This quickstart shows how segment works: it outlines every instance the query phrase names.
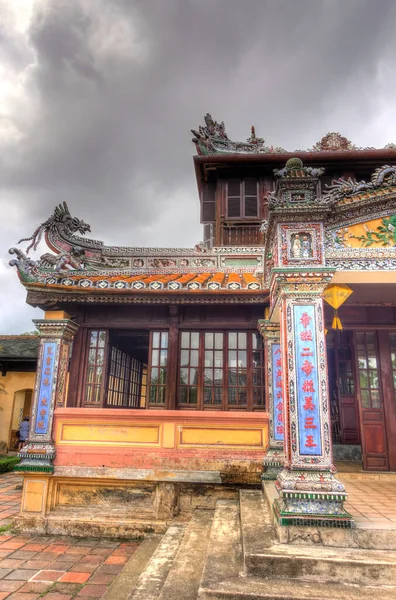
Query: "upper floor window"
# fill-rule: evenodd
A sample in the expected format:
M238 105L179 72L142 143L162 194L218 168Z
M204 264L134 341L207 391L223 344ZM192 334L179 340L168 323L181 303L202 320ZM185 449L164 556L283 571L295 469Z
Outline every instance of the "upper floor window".
M250 178L245 180L235 179L230 179L227 183L227 218L259 218L259 204L258 200L259 196L258 191L258 183L257 179Z

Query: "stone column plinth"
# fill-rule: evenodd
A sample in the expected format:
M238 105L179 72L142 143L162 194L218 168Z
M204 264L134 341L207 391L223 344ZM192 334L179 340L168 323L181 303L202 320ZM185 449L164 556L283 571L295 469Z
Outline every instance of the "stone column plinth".
M275 480L282 469L284 464L284 426L283 403L283 384L282 361L282 354L280 346L280 329L278 323L272 323L267 319L258 320L258 328L264 340L265 359L266 371L266 395L269 414L269 447L263 461L263 467L262 480Z
M335 469L332 463L332 451L331 428L327 374L327 364L322 293L333 274L322 267L314 271L298 274L280 270L273 274L272 289L274 304L279 314L284 382L285 428L285 467L279 474L275 483L278 493L274 508L279 522L283 525L351 526L352 519L343 506L346 496L344 485L334 476Z
M28 441L19 454L21 461L15 469L21 471L46 472L53 473L53 468L52 462L55 456L55 449L52 434L53 415L56 406L65 406L66 382L71 342L78 329L78 325L71 321L66 313L59 311L45 314L51 318L34 320L35 326L39 330L41 339L40 345L35 388L32 400L32 409Z

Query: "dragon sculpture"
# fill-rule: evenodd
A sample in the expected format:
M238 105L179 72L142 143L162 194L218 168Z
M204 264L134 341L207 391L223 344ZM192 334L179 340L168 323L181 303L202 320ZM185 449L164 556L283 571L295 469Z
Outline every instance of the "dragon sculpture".
M339 202L346 197L368 191L374 191L381 187L390 187L396 185L396 166L386 165L375 170L371 178L371 182L362 181L358 182L350 178L346 179L342 178L337 179L330 185L325 186L327 189L322 197L327 199L333 203Z
M45 222L41 223L29 238L24 238L18 241L18 244L27 241L31 241L31 242L26 250L27 255L31 249L36 250L42 238L43 234L53 233L62 234L68 238L72 236L77 232L83 235L91 230L90 226L82 220L75 217L72 217L66 202L64 202L55 207L53 214Z
M256 137L254 125L252 126L250 137L244 142L234 142L229 139L225 130L225 125L223 121L219 123L213 119L211 115L208 113L204 116L205 126L199 126L198 131L191 130L194 136L193 141L196 145L198 154L203 155L230 154L238 153L253 154L280 152L284 152L284 148L279 148L267 147L263 138Z

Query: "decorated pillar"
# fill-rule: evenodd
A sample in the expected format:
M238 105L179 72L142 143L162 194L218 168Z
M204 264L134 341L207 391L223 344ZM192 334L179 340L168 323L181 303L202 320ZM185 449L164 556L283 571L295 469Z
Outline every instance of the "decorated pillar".
M352 518L345 510L343 505L347 497L344 485L335 477L332 456L331 427L327 371L327 363L322 294L333 273L321 269L316 272L305 273L304 281L296 282L296 273L274 273L274 284L279 305L280 327L283 352L282 360L285 385L284 404L285 436L285 468L279 473L275 484L278 494L274 509L280 523L286 525L330 525L349 526Z
M280 472L283 468L284 460L284 438L283 383L282 355L280 341L280 333L279 324L275 323L271 323L268 319L263 319L258 321L258 328L264 340L266 372L266 390L267 402L269 413L269 447L263 461L264 470L262 476L262 480L275 480Z
M46 472L53 473L53 460L55 456L55 449L52 434L53 417L56 406L65 406L67 375L71 344L74 336L78 329L78 325L70 320L69 315L61 311L46 312L46 319L33 320L40 334L40 345L35 388L32 403L29 437L27 443L22 449L18 456L22 459L15 469L21 471Z
M274 510L280 524L289 525L350 526L352 517L343 509L346 496L344 485L335 477L335 469L332 462L332 448L325 335L323 315L323 293L333 276L334 269L325 266L324 227L331 209L327 195L321 196L320 176L325 172L322 168L305 167L299 157L288 159L285 168L273 171L277 179L275 189L268 197L269 218L265 226L265 251L266 265L265 278L270 290L270 321L280 325L280 345L282 356L284 439L285 456L284 467L277 477L275 484L278 496L274 503Z

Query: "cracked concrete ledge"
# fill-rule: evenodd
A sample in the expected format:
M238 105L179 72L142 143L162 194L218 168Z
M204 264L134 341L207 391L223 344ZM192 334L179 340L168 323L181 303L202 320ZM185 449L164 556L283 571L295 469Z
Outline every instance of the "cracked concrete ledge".
M222 484L222 479L219 471L196 471L149 469L114 468L106 467L95 467L59 466L54 469L53 477L88 478L95 478L125 480L154 481L158 482L162 481L180 483L199 483Z

